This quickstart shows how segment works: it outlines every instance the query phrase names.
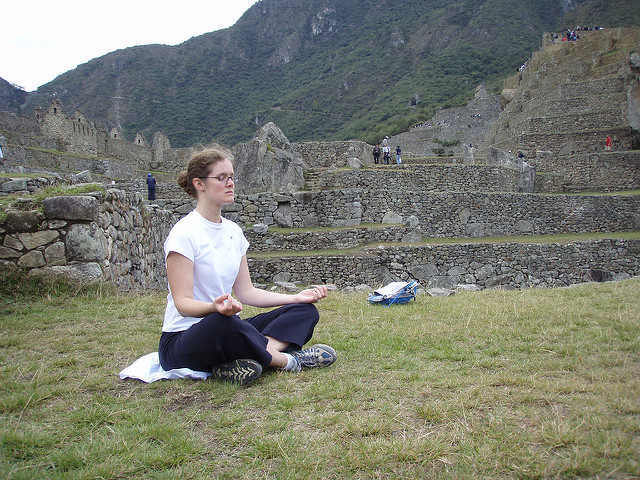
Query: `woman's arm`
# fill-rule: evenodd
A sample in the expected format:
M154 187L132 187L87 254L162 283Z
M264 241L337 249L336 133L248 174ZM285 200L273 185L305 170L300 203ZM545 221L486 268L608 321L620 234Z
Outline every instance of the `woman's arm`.
M200 318L214 312L229 316L233 315L242 310L242 305L229 294L222 295L211 302L198 301L193 298L193 263L189 259L182 255L175 252L170 252L166 260L167 266L167 276L175 307L182 316Z
M233 289L235 294L239 301L245 304L260 307L270 307L279 306L296 303L314 303L327 296L327 290L326 286L317 286L309 289L303 290L294 295L277 293L255 288L252 283L249 271L246 255L242 257L239 271Z

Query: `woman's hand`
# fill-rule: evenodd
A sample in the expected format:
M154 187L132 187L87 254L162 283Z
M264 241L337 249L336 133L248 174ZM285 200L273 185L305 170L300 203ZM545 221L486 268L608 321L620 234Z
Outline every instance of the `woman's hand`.
M327 287L323 285L319 286L316 286L312 288L300 291L296 296L295 294L296 303L315 303L323 298L327 296Z
M242 304L231 296L231 294L226 294L216 298L213 303L217 312L223 315L232 316L243 310L242 309Z

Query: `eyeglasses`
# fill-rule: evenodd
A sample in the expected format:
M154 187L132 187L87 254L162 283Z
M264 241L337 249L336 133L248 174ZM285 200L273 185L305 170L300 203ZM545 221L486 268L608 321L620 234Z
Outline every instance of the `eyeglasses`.
M225 174L222 174L217 176L212 176L198 177L202 179L208 178L212 178L222 183L226 183L230 180L235 183L237 181L237 177L236 176L235 178L233 174L229 175Z

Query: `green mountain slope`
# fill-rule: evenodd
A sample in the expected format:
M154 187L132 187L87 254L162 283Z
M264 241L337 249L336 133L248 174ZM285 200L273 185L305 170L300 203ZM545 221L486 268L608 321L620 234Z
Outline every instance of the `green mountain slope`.
M150 139L155 131L165 132L174 147L214 141L229 145L248 140L258 127L269 121L275 122L291 140L327 140L357 138L372 141L383 135L404 130L412 124L430 118L437 109L464 103L480 82L497 91L503 78L514 71L540 46L542 33L562 24L566 6L581 2L592 10L577 9L584 24L596 14L625 10L638 2L620 0L592 2L552 0L260 0L233 27L192 38L179 46L149 45L116 51L91 61L39 88L35 98L44 103L55 93L70 113L79 108L94 120L121 127L126 138L141 132Z

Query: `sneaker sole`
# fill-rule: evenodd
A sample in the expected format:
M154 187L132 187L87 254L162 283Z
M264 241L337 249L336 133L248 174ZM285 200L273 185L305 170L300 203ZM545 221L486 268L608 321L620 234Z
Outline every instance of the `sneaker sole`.
M238 384L244 386L248 385L256 381L262 373L262 366L256 361L249 359L239 359L213 368L212 373L213 378Z

